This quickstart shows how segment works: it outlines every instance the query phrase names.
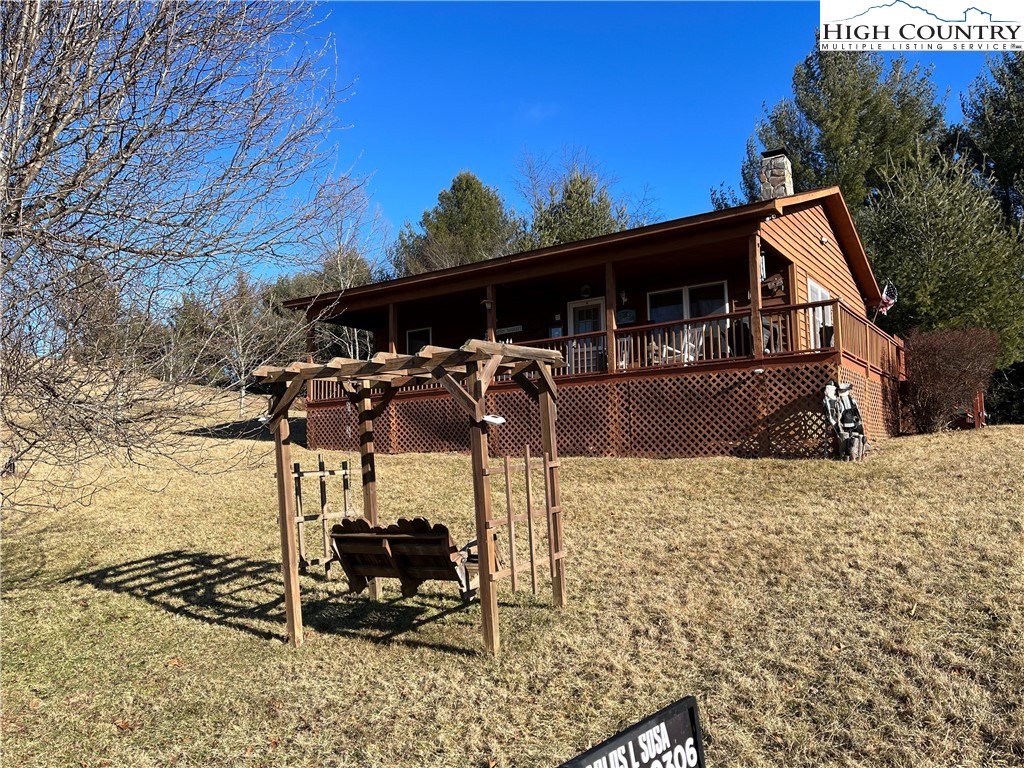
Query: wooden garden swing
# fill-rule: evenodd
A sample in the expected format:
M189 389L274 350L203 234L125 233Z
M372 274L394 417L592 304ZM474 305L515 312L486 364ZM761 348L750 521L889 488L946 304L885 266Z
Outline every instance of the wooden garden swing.
M548 525L553 602L558 608L566 605L564 549L560 495L560 469L555 428L557 389L550 370L565 365L560 352L472 339L456 349L427 346L414 354L379 353L369 360L336 358L325 364L296 362L284 367L263 366L254 372L256 379L272 388L268 425L274 435L280 531L287 631L294 647L303 643L296 527L302 514L297 516L292 478L288 409L309 379L333 379L339 381L358 411L363 511L368 530L380 531L377 503L373 424L400 389L436 379L469 417L477 549L477 580L482 617L482 630L485 648L496 655L500 650L496 582L509 575L517 585L514 539L514 522L526 520L529 524L532 582L536 593L536 562L534 558L533 511L528 500L525 516L512 514L509 463L504 462L508 514L504 520L492 514L485 394L496 376L506 376L517 383L539 408L543 460L545 509ZM495 531L501 525L509 525L511 568L500 569L495 548ZM379 597L379 581L367 577L371 597ZM531 463L528 451L524 466L528 489ZM381 395L376 405L370 397L375 389Z

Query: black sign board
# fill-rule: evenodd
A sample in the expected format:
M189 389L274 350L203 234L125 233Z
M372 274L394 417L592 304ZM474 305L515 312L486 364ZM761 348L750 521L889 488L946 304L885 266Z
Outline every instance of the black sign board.
M663 709L599 745L561 765L560 768L703 768L705 764L696 698L689 696Z

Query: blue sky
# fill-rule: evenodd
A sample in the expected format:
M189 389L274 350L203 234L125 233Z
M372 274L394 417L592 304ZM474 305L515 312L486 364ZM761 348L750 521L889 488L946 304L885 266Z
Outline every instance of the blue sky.
M818 2L490 3L329 3L326 30L336 36L341 82L355 81L340 118L351 126L339 135L338 165L373 174L372 195L395 232L406 218L415 222L459 170L468 169L499 190L519 211L526 207L514 190L518 162L526 151L542 156L557 155L565 145L585 148L617 182L617 192L639 197L646 185L661 220L709 210L709 189L722 181L737 187L745 142L763 108L790 94L793 69L812 48L819 10ZM949 89L948 119L960 119L959 94L984 68L985 54L939 52L908 57L932 65L940 94Z

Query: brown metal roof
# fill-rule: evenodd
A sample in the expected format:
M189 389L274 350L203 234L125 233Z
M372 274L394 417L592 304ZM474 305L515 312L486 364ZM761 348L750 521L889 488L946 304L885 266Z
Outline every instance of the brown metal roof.
M344 294L344 306L367 308L379 306L417 294L424 295L485 285L541 265L553 267L570 259L584 259L589 255L603 254L613 247L617 250L644 242L681 234L695 234L785 214L786 208L821 201L842 245L856 280L869 304L877 303L881 294L849 212L837 186L729 208L622 231L584 240L510 255L474 263L332 292L283 301L285 308L306 310L308 315L330 314L333 308L342 306L341 298Z

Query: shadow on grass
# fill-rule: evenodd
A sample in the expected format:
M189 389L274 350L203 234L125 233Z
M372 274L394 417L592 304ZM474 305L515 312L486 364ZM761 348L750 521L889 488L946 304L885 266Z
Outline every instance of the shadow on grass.
M133 596L177 615L245 632L263 639L284 639L285 618L280 567L277 563L224 555L176 550L91 571L64 579L64 583L80 583L105 591ZM343 596L344 582L328 582L321 576L324 583L337 584L340 593L329 598L304 597L302 606L304 625L321 633L339 635L382 644L396 643L465 655L475 655L477 650L403 636L465 609L467 605L457 596L437 593L372 601L363 596Z
M273 437L269 430L258 418L226 422L212 426L200 427L182 432L184 435L209 438L235 440L247 440L271 442ZM307 445L307 421L305 417L289 417L289 425L292 444Z

